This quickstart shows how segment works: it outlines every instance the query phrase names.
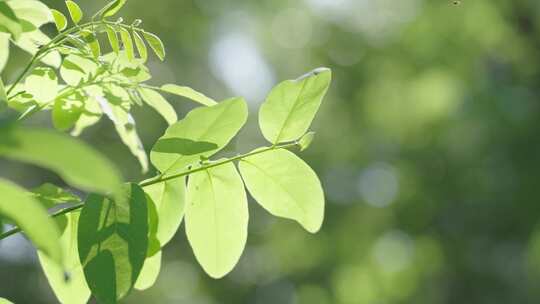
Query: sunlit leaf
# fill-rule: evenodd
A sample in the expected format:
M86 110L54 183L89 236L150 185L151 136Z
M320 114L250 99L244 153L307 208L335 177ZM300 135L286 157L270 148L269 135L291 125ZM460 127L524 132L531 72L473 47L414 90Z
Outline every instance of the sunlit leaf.
M8 99L6 93L6 91L2 80L0 77L0 111L4 110L7 106L7 103Z
M10 33L14 36L15 40L19 39L20 36L23 30L19 19L15 13L12 9L7 3L2 1L0 4L0 26L6 29Z
M78 24L81 20L83 16L83 13L79 6L73 1L69 0L67 2L66 0L66 5L70 14L71 18L75 24Z
M161 61L163 61L166 55L164 46L160 38L156 35L152 33L147 32L143 32L143 36L144 38Z
M79 136L85 129L97 123L101 118L103 113L101 108L97 100L93 97L88 97L85 101L84 106L78 119L74 126L73 130L71 131L71 135L75 136Z
M78 236L79 255L83 268L85 277L90 289L99 302L108 303L115 303L129 293L136 281L143 266L147 251L148 243L148 232L147 203L145 194L141 188L135 184L130 184L125 186L123 202L112 201L105 197L93 194L89 195L83 208L79 219Z
M62 13L57 10L53 9L51 9L51 12L53 16L57 30L61 32L62 31L66 29L67 25L67 19Z
M58 81L57 76L53 69L45 67L39 67L34 69L30 75L26 78L25 85L25 89L28 93L32 94L37 101L43 104L54 100L57 94L58 90Z
M116 191L121 183L120 175L113 164L103 156L83 142L62 134L48 130L28 128L1 128L0 133L0 156L37 165L55 171L69 184L84 190L105 193Z
M81 201L79 197L66 190L55 185L48 183L44 184L31 190L32 196L36 199L40 201L45 208L49 209L59 204L74 203Z
M315 132L309 132L302 136L298 142L298 144L300 147L300 151L303 151L307 149L311 144L314 138L315 134Z
M296 140L306 133L318 110L322 100L328 89L331 79L331 70L324 68L319 68L295 80L288 80L281 83L273 88L266 100L261 106L259 114L259 121L262 132L265 138L273 144Z
M279 149L251 156L240 161L239 168L247 188L256 201L264 208L275 216L296 220L309 232L314 233L320 229L324 215L324 194L319 179L310 167L293 153L287 150Z
M79 101L73 100L66 98L55 100L52 112L52 121L55 128L61 131L65 131L71 129L75 124L78 120L82 113L83 109L82 106L84 105ZM82 96L79 97L82 99Z
M224 165L205 170L191 175L188 183L186 212L185 216L187 237L197 259L205 271L212 277L221 278L232 270L238 261L246 244L247 237L248 217L249 219L247 200L243 182L233 163L229 163Z
M49 37L39 30L35 30L30 32L24 32L19 39L15 41L16 45L31 55L35 55L39 51L40 47L49 43L51 39ZM46 64L55 68L59 67L61 63L61 58L60 54L56 51L51 51L46 55L41 58L41 61ZM17 1L10 1L13 2L19 2Z
M0 298L0 304L14 304L14 303L4 298Z
M59 301L68 304L82 304L87 303L90 296L90 291L85 279L82 266L79 259L77 239L77 234L80 211L75 211L68 214L56 218L56 222L63 228L60 239L64 260L63 268L54 263L45 255L38 250L38 255L40 263L50 285Z
M222 102L210 107L203 107L197 108L188 113L184 119L170 126L164 135L157 142L153 148L151 154L151 160L155 167L165 174L169 174L183 170L189 165L199 160L201 156L208 157L214 154L226 146L229 141L234 137L247 120L247 106L244 100L240 98L234 98Z
M88 45L91 51L94 58L98 58L101 54L101 48L98 40L96 36L93 32L89 31L83 31L82 34L84 40Z
M78 55L73 54L66 57L63 61L60 70L60 75L64 81L68 84L72 86L76 86L82 82L80 81L88 80L91 75L95 75L99 66L95 62L91 60Z
M50 10L44 3L40 1L30 0L9 0L9 5L14 11L17 17L21 20L27 21L33 25L36 29L47 23L55 22L53 16Z
M150 257L147 257L144 263L143 267L137 280L134 287L138 290L146 290L154 285L158 277L161 268L161 264L162 254L160 250L159 252Z
M104 7L101 14L104 17L109 17L114 15L125 5L127 0L115 0L111 2Z
M180 86L173 84L166 84L161 87L161 90L166 92L172 94L184 97L190 99L199 103L206 106L211 106L216 104L216 101L193 89L189 87L184 86Z
M140 88L139 90L140 94L143 99L148 105L156 110L167 122L170 125L176 122L178 119L176 112L174 109L163 96L154 90L146 88Z
M41 250L53 261L59 265L62 265L62 252L59 240L60 234L56 226L40 203L27 194L25 190L14 184L6 180L0 179L0 216L7 218L14 222L24 232L37 248Z
M2 32L0 32L0 73L2 72L8 60L9 56L9 42L10 34Z
M136 45L140 58L144 61L142 62L146 62L148 58L148 51L145 43L143 39L140 35L140 34L135 31L132 32L134 38L135 44Z
M111 26L107 25L106 28L107 36L112 49L113 49L114 53L118 54L120 50L120 47L118 37L116 32Z
M133 41L130 32L127 30L122 28L120 31L120 35L124 50L128 60L131 61L135 58L134 54L134 50Z

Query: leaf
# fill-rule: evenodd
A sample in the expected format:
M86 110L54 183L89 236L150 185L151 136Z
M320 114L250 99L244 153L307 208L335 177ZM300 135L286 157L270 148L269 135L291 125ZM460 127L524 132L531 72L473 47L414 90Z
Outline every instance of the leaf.
M57 76L53 69L46 67L39 67L34 69L30 75L26 78L25 85L25 89L28 93L32 94L35 99L41 104L45 104L55 99L57 95L58 91L58 81Z
M131 35L128 30L122 28L120 31L120 35L121 39L128 61L132 61L135 57L134 54L134 50L133 41Z
M9 56L9 42L10 34L2 32L0 32L0 73L2 72L8 60Z
M0 111L4 110L7 106L7 103L8 99L6 93L6 91L2 80L0 77Z
M81 20L83 17L83 13L81 9L74 1L68 0L66 1L66 5L70 14L71 18L75 24L78 24Z
M136 281L143 266L148 246L148 238L147 204L146 197L142 189L135 184L129 184L124 187L124 199L120 202L115 202L105 197L93 194L89 195L80 215L78 233L79 256L87 283L98 302L107 303L115 303L129 293Z
M45 45L51 41L49 37L39 30L35 30L30 32L24 32L19 39L15 41L16 45L31 55L35 55L39 50L41 46ZM39 60L44 63L55 68L59 67L61 63L61 57L58 51L52 51ZM12 1L9 3L16 3L19 1Z
M74 54L71 54L64 59L61 66L60 70L60 74L62 78L67 84L71 86L75 86L79 85L83 81L85 81L89 79L91 75L95 75L98 69L98 65L93 61L82 56Z
M75 125L82 113L82 104L80 101L76 101L65 98L66 99L60 99L55 101L52 112L52 118L53 124L55 128L61 131L66 131L70 129ZM81 95L79 100L84 99Z
M150 46L151 48L161 61L163 61L166 55L164 46L160 38L156 35L152 33L147 32L143 32L143 36L144 38Z
M99 153L81 141L59 133L47 130L22 127L18 128L0 128L0 156L15 160L29 163L52 170L58 174L69 184L84 190L105 193L112 192L118 188L121 182L120 176L114 165Z
M32 189L32 196L36 199L40 201L45 208L49 209L59 204L73 203L77 203L81 202L80 198L77 196L53 184L46 183L36 188Z
M322 100L328 89L331 79L331 70L324 68L319 68L298 79L285 81L273 88L266 100L261 106L259 114L259 123L263 134L266 139L274 144L296 140L306 133L318 110Z
M71 132L71 136L78 136L87 128L97 123L101 118L103 113L100 106L98 102L95 98L90 96L86 100L82 112L74 126L73 130Z
M155 204L159 220L158 223L156 237L163 248L174 236L180 226L184 214L186 189L185 178L183 177L144 187L145 192L147 193Z
M6 180L0 179L0 193L2 194L0 200L0 216L8 218L16 224L24 232L37 248L43 251L53 261L59 265L62 265L62 253L60 244L58 241L60 234L56 226L40 203L28 195L25 190L14 184Z
M189 87L184 86L180 86L173 84L166 84L161 87L162 91L187 98L206 106L211 106L216 104L217 102L212 99L193 89Z
M160 250L157 253L150 257L146 258L143 267L139 276L134 286L138 290L146 290L154 285L158 277L161 268L161 264L162 254Z
M14 304L14 303L6 299L2 298L0 298L0 304Z
M241 160L239 167L246 186L253 197L261 206L275 216L296 220L309 232L314 233L318 231L322 225L324 214L324 194L319 179L312 169L292 152L280 149L254 155Z
M307 149L311 144L314 138L315 134L315 132L309 132L302 136L298 142L298 144L300 147L300 151L303 151Z
M61 32L66 29L67 25L67 19L60 11L53 9L51 9L51 12L53 16L57 30L60 32Z
M154 90L146 88L139 88L140 95L147 104L158 112L167 122L170 125L177 122L178 118L175 110L174 109L163 96Z
M125 5L127 0L114 0L105 6L102 10L102 11L101 15L104 17L110 17L114 15Z
M82 266L79 259L77 239L77 233L80 211L74 211L55 219L63 229L60 239L64 260L64 267L60 267L54 263L45 255L42 252L38 251L39 260L48 281L56 296L61 303L78 304L82 304L87 303L90 296L90 291L85 279Z
M221 278L231 271L239 260L245 246L247 238L248 218L249 218L246 194L242 180L233 163L223 165L209 169L190 175L188 184L186 212L185 216L187 237L197 259L205 271L213 278Z
M8 32L12 34L15 40L18 40L23 30L20 21L10 6L5 2L0 2L0 27L5 28Z
M106 26L106 30L108 39L112 49L113 49L114 53L117 54L119 53L120 49L118 37L116 32L111 26L107 25Z
M30 23L36 29L47 23L54 22L54 18L49 8L44 4L40 1L30 0L19 0L15 1L11 0L13 1L9 1L9 5L13 10L18 18L25 21Z
M82 37L89 47L91 51L93 56L97 59L101 54L101 50L99 42L96 36L93 32L85 30L81 32Z
M134 38L135 44L139 53L140 57L143 61L144 62L146 62L148 58L148 53L146 45L142 37L135 31L132 32Z
M167 130L164 136L160 138L151 151L151 160L154 166L160 170L163 174L169 174L176 173L183 170L189 165L199 160L201 156L205 157L209 157L224 148L246 122L248 113L246 104L244 100L240 98L233 98L210 107L205 107L197 108L188 113L184 119L170 126Z

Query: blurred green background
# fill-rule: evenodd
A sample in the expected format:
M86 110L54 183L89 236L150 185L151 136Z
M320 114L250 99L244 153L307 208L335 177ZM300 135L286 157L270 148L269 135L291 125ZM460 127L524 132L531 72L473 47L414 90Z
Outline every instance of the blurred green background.
M131 0L121 14L125 20L143 19L145 28L160 35L169 53L165 63L150 61L154 84L172 82L191 86L216 99L244 95L251 105L251 120L224 154L245 152L264 143L257 126L257 108L273 85L282 80L294 78L314 68L325 65L334 71L334 81L313 128L318 134L312 147L301 155L320 175L327 197L325 225L317 235L311 235L291 221L273 218L251 200L250 232L246 249L236 269L223 280L212 280L200 269L186 240L183 227L164 252L164 264L156 285L147 291L131 293L124 303L176 303L207 304L230 303L276 304L511 303L540 303L540 252L540 139L540 2L536 0L462 0L458 6L447 0L265 0L259 1L237 0ZM20 235L0 243L0 294L19 303L56 303L54 297L40 268L31 245ZM142 180L138 163L118 139L111 123L105 119L82 136L116 162L128 180ZM32 188L46 181L63 184L57 176L31 166L1 161L0 175ZM137 108L134 114L147 151L166 128L165 122L149 108ZM29 57L19 54L12 58L2 77L10 82ZM181 117L193 106L184 100L170 98ZM88 13L104 5L105 1L78 1ZM29 124L51 125L47 114L36 116ZM42 1L65 12L62 1Z

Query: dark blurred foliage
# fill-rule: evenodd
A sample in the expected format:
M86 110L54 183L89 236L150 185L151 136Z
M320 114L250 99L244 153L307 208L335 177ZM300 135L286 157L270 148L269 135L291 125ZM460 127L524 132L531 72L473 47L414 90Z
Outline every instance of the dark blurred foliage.
M231 303L359 304L421 303L539 303L540 255L540 139L540 2L536 0L462 0L459 5L447 0L309 0L301 1L189 0L130 1L123 12L124 20L143 18L146 29L160 34L169 52L165 63L151 62L155 83L173 82L192 86L217 99L243 94L250 102L252 118L226 154L242 152L264 143L257 127L257 108L270 88L280 80L294 78L320 65L334 69L334 83L314 126L317 136L312 148L301 154L320 176L327 194L326 220L321 232L312 236L290 221L272 218L252 201L249 243L237 268L223 280L211 280L197 264L181 228L174 242L165 249L165 263L156 285L147 291L132 293L124 303L183 303L198 304ZM0 293L20 303L51 303L55 301L29 244L19 236L0 244ZM106 120L83 135L120 166L127 180L142 180L137 162L122 145ZM0 175L31 187L46 181L62 182L49 172L2 161ZM134 116L148 150L167 126L148 108L138 108ZM11 80L28 57L14 56L4 75ZM192 106L183 100L171 98L182 117ZM96 10L105 1L79 1L87 11ZM50 125L47 115L38 116L30 124ZM62 1L43 1L52 7L62 7Z

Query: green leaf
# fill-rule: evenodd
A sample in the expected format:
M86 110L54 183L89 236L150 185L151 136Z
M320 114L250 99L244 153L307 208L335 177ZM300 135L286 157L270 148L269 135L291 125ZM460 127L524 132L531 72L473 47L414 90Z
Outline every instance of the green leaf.
M89 79L91 75L95 75L97 72L98 66L95 62L80 55L73 54L66 57L63 61L60 70L60 75L67 84L71 86L75 86L79 85L83 81L85 81Z
M77 196L53 184L46 183L36 188L32 189L32 196L36 199L40 201L45 208L49 209L59 204L73 203L77 203L81 202L80 198Z
M16 45L31 55L35 55L39 50L41 46L45 45L51 41L49 37L39 30L35 30L30 32L24 32L19 39L15 41ZM61 63L61 57L58 51L50 51L47 55L43 56L40 60L44 63L55 68L59 67ZM12 1L9 3L16 3L19 1Z
M150 196L156 207L159 220L156 235L158 240L162 247L166 245L174 236L180 226L184 214L186 189L185 179L183 177L144 187L145 192Z
M245 246L247 238L248 218L249 218L247 200L243 182L233 163L229 163L224 165L212 168L190 175L188 184L186 212L185 216L187 237L197 259L205 271L213 278L221 278L231 271L239 260Z
M58 241L60 234L55 224L40 203L27 194L25 190L14 184L8 181L0 179L0 193L2 194L0 200L0 216L7 218L14 222L24 232L37 248L41 250L51 258L57 265L62 265L62 252L60 243Z
M89 47L91 51L93 56L97 59L101 54L101 50L99 42L96 36L93 32L89 31L82 31L82 37Z
M83 13L80 7L73 1L67 0L66 3L66 5L70 14L71 18L75 24L78 24L81 20L83 17Z
M47 23L55 22L53 16L49 8L45 4L40 1L24 0L19 0L15 1L11 0L13 1L9 1L9 5L13 10L18 18L25 21L29 22L36 29Z
M85 102L82 112L74 126L73 130L71 132L71 136L78 136L87 128L97 123L101 118L103 113L101 108L97 100L93 97L88 97Z
M143 267L134 287L138 290L146 290L154 285L158 277L161 267L161 262L162 254L160 250L157 253L150 257L145 259Z
M144 62L146 62L148 58L148 53L146 45L142 37L135 31L132 32L134 38L135 44L139 53L140 57L143 61Z
M87 303L90 296L90 291L85 279L82 266L79 259L77 239L77 233L80 211L74 211L56 218L56 221L63 230L60 239L64 260L64 267L60 267L40 251L38 251L39 260L48 281L60 303L79 304Z
M14 304L14 303L6 299L2 298L0 298L0 304Z
M30 75L26 78L25 85L25 90L33 96L40 104L44 104L54 100L57 95L58 91L58 81L57 76L53 69L46 67L39 67L34 69Z
M53 9L51 9L51 12L53 16L55 23L56 27L60 32L66 29L67 25L67 19L60 11Z
M207 106L211 106L216 104L217 102L212 99L193 89L189 87L185 86L180 86L173 84L166 84L161 87L161 90L166 92L172 94L188 98L201 104Z
M9 56L9 42L10 34L2 32L0 32L0 73L2 72L8 60Z
M143 32L143 36L144 38L161 61L163 61L166 55L164 46L160 38L156 35L152 33L147 32Z
M5 2L0 2L0 27L4 28L13 35L15 40L18 40L23 30L22 26L18 18L15 13L9 5Z
M170 125L177 122L178 118L175 110L174 109L163 96L154 90L146 88L139 88L140 95L148 105L156 110L167 122Z
M89 195L83 208L79 220L78 237L79 255L87 282L93 294L100 303L115 303L129 293L136 281L143 266L147 251L148 243L148 234L147 201L143 190L135 184L129 184L124 187L124 199L120 202L115 202L105 197L93 194Z
M266 100L261 106L259 114L259 123L263 134L266 139L274 144L296 140L306 133L318 110L322 100L328 89L331 79L331 70L324 68L319 68L295 80L288 80L281 83L273 88Z
M106 17L110 17L114 15L126 4L127 0L114 0L105 6L102 10L101 16Z
M197 108L188 113L184 119L174 124L168 128L164 136L160 138L153 148L151 154L151 160L155 167L165 174L170 174L185 170L187 166L199 160L201 156L205 157L209 157L224 148L246 122L248 113L246 102L240 98L233 98L210 107L205 107Z
M107 25L106 26L106 30L108 39L112 49L116 55L117 54L118 54L120 50L120 47L118 37L116 32L111 26Z
M71 100L66 98L64 99L60 99L55 101L52 112L52 121L55 128L61 131L66 131L70 129L75 125L82 113L83 109L82 107L83 105L80 101L76 100ZM79 95L80 99L79 100L83 99L83 95Z
M6 91L2 80L0 77L0 111L4 110L7 106L7 103L8 99L6 93Z
M130 32L127 30L122 28L120 31L120 36L128 61L132 61L135 57L134 54L134 50L133 41Z
M300 147L300 151L303 151L307 149L311 144L314 138L315 134L315 132L309 132L302 136L298 142L298 144Z
M57 173L69 184L84 190L105 193L116 191L121 183L120 176L114 165L99 153L81 141L59 133L47 130L20 127L22 128L0 128L0 156L29 163L49 169Z
M296 220L309 232L314 233L318 231L322 225L324 214L324 194L319 179L312 169L292 152L280 149L254 155L241 160L239 167L246 186L253 197L261 206L275 216Z

